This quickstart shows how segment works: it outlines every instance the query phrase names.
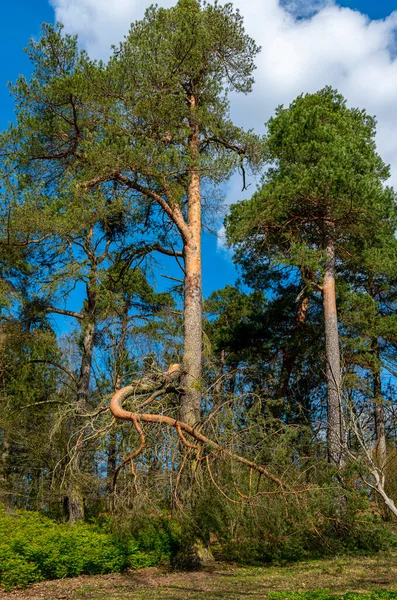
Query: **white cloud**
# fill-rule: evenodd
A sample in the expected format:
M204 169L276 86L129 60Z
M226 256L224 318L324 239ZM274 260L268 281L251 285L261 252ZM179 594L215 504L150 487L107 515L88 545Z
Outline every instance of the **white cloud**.
M232 99L232 111L234 120L244 126L263 130L263 125L279 103L289 104L298 94L315 91L326 85L336 87L347 99L350 105L365 108L378 119L378 146L383 159L392 164L392 181L397 187L397 64L395 39L397 30L397 10L386 19L374 21L357 11L340 7L330 0L239 0L233 0L245 19L246 29L262 47L257 63L255 91L247 96L235 95ZM128 31L130 22L142 17L150 1L136 0L50 0L58 20L64 23L67 31L79 34L81 42L92 56L107 58L111 44L117 44ZM233 181L230 186L229 199L239 198L236 185ZM176 0L159 0L161 6L172 6Z
M106 59L109 55L111 45L119 43L128 32L130 24L134 21L143 17L145 9L150 5L151 1L133 0L48 0L55 10L56 20L64 24L66 29L69 33L78 34L83 45L92 57ZM165 7L175 4L174 0L162 0L159 4Z

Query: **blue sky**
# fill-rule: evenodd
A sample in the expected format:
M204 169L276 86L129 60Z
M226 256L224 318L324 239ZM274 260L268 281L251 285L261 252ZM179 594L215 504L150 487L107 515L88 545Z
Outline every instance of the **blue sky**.
M340 4L324 3L320 0L296 0L293 5L288 1L288 11L275 0L235 0L247 22L247 29L264 48L257 74L258 85L252 97L235 99L232 105L232 113L236 121L243 125L261 128L277 104L291 101L298 93L314 91L328 83L339 88L354 105L365 107L379 118L379 145L382 155L391 163L397 162L397 134L397 65L392 48L397 22L389 16L397 5L390 0L341 0ZM20 0L3 3L0 36L2 60L0 64L0 127L5 128L14 117L13 104L6 86L7 82L15 79L20 73L29 74L29 63L22 49L30 37L38 37L41 23L62 19L68 31L79 33L83 44L94 56L106 56L110 43L117 43L127 31L126 23L141 16L143 9L150 3L139 0L54 0ZM234 282L236 275L233 265L216 236L205 235L203 258L204 294ZM310 2L315 2L316 14L304 24L297 17L301 7L307 7ZM228 189L228 201L235 201L241 198L241 183L238 179L232 181ZM173 4L173 0L164 0L158 3L167 6ZM369 21L364 14L371 19L387 19L383 23ZM256 188L254 181L250 191ZM340 10L341 6L351 10Z
M386 17L397 8L396 2L393 0L362 0L358 1L354 0L345 0L338 3L342 6L347 7L352 9L356 9L363 13L367 14L370 18L374 19L378 19Z

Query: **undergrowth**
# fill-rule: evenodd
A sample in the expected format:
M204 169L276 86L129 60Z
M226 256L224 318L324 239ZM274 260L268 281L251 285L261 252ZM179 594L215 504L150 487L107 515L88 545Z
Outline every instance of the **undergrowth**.
M15 587L25 587L32 583L47 579L55 579L67 577L75 577L81 574L102 574L121 571L128 567L139 568L155 565L161 557L159 551L142 551L134 538L120 538L113 535L103 526L81 523L74 525L56 523L47 517L35 512L19 511L8 513L0 506L0 586L7 591Z

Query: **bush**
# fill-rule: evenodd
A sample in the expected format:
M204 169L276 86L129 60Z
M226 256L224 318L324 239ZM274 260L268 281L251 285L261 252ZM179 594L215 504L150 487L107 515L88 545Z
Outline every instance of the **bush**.
M122 542L132 538L136 541L140 550L156 557L158 562L164 559L169 559L180 548L181 530L179 522L169 517L166 513L153 516L138 510L136 511L124 512L117 516L112 517L110 523L110 529L114 536Z
M371 514L368 494L360 490L348 490L338 486L330 472L323 468L323 480L308 493L299 495L270 494L256 497L251 503L227 503L211 482L204 482L201 486L199 495L194 496L195 503L185 511L184 520L191 525L187 538L194 539L194 531L199 532L204 541L216 539L218 543L214 550L217 558L248 565L257 565L313 559L346 554L372 554L382 550L395 550L397 546L397 537L388 526L378 516ZM234 482L220 471L215 475L220 487L232 498L237 496L233 487L240 474L234 467ZM238 488L244 491L248 486L243 473Z
M141 551L136 541L131 539L120 540L98 526L81 523L72 526L68 524L58 524L46 517L35 512L18 511L13 514L8 514L0 507L0 584L6 591L16 587L25 587L29 584L46 579L55 579L65 577L73 577L83 574L101 574L121 571L128 567L139 568L155 564L159 560L155 554Z

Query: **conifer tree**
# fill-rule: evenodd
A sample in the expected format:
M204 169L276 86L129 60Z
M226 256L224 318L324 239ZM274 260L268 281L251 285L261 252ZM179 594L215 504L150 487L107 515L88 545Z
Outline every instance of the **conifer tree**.
M193 424L200 418L202 323L201 256L202 190L225 180L245 160L258 161L256 136L244 133L231 122L227 97L229 91L248 93L252 85L253 60L259 48L244 32L241 16L229 5L201 4L199 0L179 0L173 9L149 8L143 20L133 24L129 34L117 49L107 65L90 61L86 54L78 52L76 40L47 25L41 40L30 44L29 52L34 64L34 75L29 83L22 77L14 88L17 103L18 123L6 137L4 147L27 186L39 180L44 194L77 196L85 204L93 193L109 194L115 186L158 215L159 231L164 231L164 223L170 223L182 243L181 250L165 250L169 255L183 257L185 274L184 343L184 393L181 400L181 419Z
M298 97L288 108L279 107L274 118L268 122L267 159L273 164L264 176L262 186L251 199L233 206L227 222L229 242L237 246L237 258L258 263L265 270L282 273L282 266L306 271L313 275L306 283L312 290L321 292L324 315L328 422L327 434L329 461L334 465L343 466L345 437L341 404L342 398L342 375L340 354L335 281L340 264L362 251L362 246L370 246L372 232L382 228L391 229L390 217L393 211L394 193L382 185L389 175L389 170L375 150L375 120L361 110L348 108L342 96L330 88L326 88L317 93Z

